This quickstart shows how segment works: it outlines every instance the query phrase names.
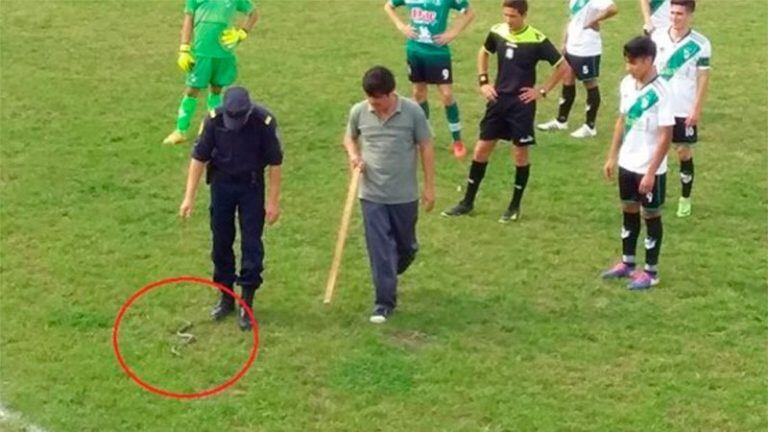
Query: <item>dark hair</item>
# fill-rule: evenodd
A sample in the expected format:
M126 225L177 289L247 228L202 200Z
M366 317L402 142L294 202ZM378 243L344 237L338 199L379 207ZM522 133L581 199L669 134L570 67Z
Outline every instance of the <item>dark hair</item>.
M528 4L527 0L504 0L502 6L512 8L518 11L521 15L525 15L528 10Z
M695 12L696 5L696 1L694 0L671 0L671 5L673 5L682 6L686 8L689 13L691 13Z
M390 70L382 66L374 66L367 71L364 76L362 82L363 90L368 96L375 97L389 94L395 90L395 85L396 85L394 76Z
M624 57L631 59L649 57L655 60L656 54L656 45L650 37L646 36L636 36L625 44L623 50Z

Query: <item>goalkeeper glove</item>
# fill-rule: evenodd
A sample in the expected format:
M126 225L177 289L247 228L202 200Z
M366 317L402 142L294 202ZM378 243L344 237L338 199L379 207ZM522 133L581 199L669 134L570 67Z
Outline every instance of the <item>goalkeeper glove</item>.
M177 63L181 70L185 72L189 72L194 65L195 61L190 51L190 45L186 44L182 44L179 49L179 53Z
M248 32L242 28L238 29L231 28L223 31L220 39L222 44L228 49L232 49L236 47L241 41L245 40L248 36Z

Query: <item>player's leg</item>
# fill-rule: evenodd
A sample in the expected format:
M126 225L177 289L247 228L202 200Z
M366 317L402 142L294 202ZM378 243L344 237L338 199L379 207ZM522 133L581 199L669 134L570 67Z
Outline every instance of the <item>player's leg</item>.
M658 262L662 243L663 233L663 228L661 214L661 209L665 200L666 186L666 174L656 175L653 191L644 197L642 202L643 216L645 220L647 235L645 240L646 258L645 266L643 272L637 272L628 286L630 290L638 290L647 289L658 284L659 282Z
M412 85L412 94L413 98L421 107L424 112L428 120L430 116L430 111L428 99L428 88L427 83L423 82L413 82Z
M375 299L374 308L371 318L371 322L378 323L384 322L396 307L397 295L397 246L392 234L391 222L386 204L375 203L367 200L361 200L361 208L363 216L366 243L375 291Z
M200 90L207 87L211 77L212 59L204 57L198 57L195 62L193 67L187 75L186 82L187 87L179 105L177 112L176 128L163 141L164 144L180 144L187 140L186 136L197 107Z
M636 268L636 249L641 227L641 211L640 198L638 192L639 183L642 176L619 167L618 179L619 187L619 195L622 202L623 221L621 230L622 254L622 259L611 268L602 273L603 279L614 279L630 277Z
M422 108L428 120L430 116L430 110L428 100L428 92L426 76L424 68L423 60L419 54L408 51L406 54L407 67L408 71L408 78L412 85L412 97Z
M577 62L580 68L575 70L576 77L583 82L587 94L586 103L586 116L585 123L570 135L575 138L586 138L596 136L596 120L601 100L600 91L598 83L600 60L601 56L594 56L592 57L580 57Z
M215 113L216 108L220 106L222 102L222 87L220 86L211 85L209 88L209 92L207 98L207 109L211 117L213 117Z
M211 185L210 224L212 235L212 259L214 266L213 281L233 289L236 278L235 258L232 246L235 238L235 214L237 202L237 191L233 185L227 183L214 181ZM222 292L219 300L211 311L212 318L216 320L220 319L234 311L234 298Z
M676 118L673 130L673 136L672 140L675 145L680 167L681 196L678 203L677 217L687 217L691 215L691 195L694 178L693 146L697 141L697 126L686 127L685 122L685 118Z
M452 83L445 84L438 84L438 88L442 103L445 108L446 117L453 141L452 148L454 156L458 159L463 159L467 152L462 140L461 133L461 125L459 108L453 94ZM450 69L446 69L450 74Z
M481 133L481 139L476 142L472 162L470 166L464 198L455 206L442 212L441 215L450 217L455 216L460 216L468 214L473 210L475 198L479 190L480 185L485 175L489 159L495 147L497 140L495 139L484 140Z
M541 124L537 126L540 130L550 131L551 130L567 130L568 126L567 122L576 96L576 78L573 70L567 60L568 56L566 54L567 72L563 79L561 95L559 102L558 113L557 118Z

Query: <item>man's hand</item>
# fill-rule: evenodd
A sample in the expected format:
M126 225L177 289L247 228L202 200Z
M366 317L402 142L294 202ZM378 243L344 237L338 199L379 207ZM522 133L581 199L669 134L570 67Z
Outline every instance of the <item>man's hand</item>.
M606 179L611 181L616 170L617 161L616 160L612 158L608 158L605 163L603 169L603 173Z
M585 29L591 29L598 32L600 31L600 22L598 21L592 21L588 23L585 23L584 28Z
M362 158L359 155L349 156L349 160L350 168L353 170L358 169L361 173L363 172L365 168L365 164Z
M268 225L272 225L277 222L280 216L280 211L279 204L277 203L268 202L265 209L265 219Z
M700 113L695 111L685 119L685 126L688 128L693 127L697 125L700 118Z
M533 87L526 87L521 89L519 96L519 98L523 103L528 104L537 100L543 96L540 91Z
M248 36L248 32L241 28L239 29L231 28L223 31L220 38L221 43L228 49L234 49L241 41L245 40Z
M406 24L401 24L399 25L398 26L398 30L402 33L409 39L417 39L417 35L413 28Z
M434 37L434 42L439 46L443 46L448 44L452 41L457 37L457 33L450 31L445 32Z
M425 186L422 193L422 204L426 212L430 212L433 210L435 203L435 192L433 187L429 187Z
M495 88L490 84L485 84L479 88L483 96L487 101L491 102L495 102L498 98L498 94Z
M185 219L186 219L192 216L191 215L194 204L193 200L185 198L180 206L179 211L179 216Z
M182 44L179 49L179 53L177 63L180 68L183 72L187 73L191 70L194 65L195 61L193 56L191 53L190 45L186 44Z
M650 21L646 22L645 22L642 29L645 34L646 35L650 35L654 30L655 29L653 25Z
M645 195L649 194L653 189L655 182L655 175L648 173L646 173L643 177L641 181L638 189L641 195Z

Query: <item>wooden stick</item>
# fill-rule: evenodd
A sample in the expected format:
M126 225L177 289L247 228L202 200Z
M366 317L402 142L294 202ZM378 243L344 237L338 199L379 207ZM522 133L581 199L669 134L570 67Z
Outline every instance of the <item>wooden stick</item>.
M361 173L359 169L354 169L351 176L342 216L333 258L326 286L324 300L324 304L330 304L338 275L348 232L352 211L356 197L359 182L359 178Z

